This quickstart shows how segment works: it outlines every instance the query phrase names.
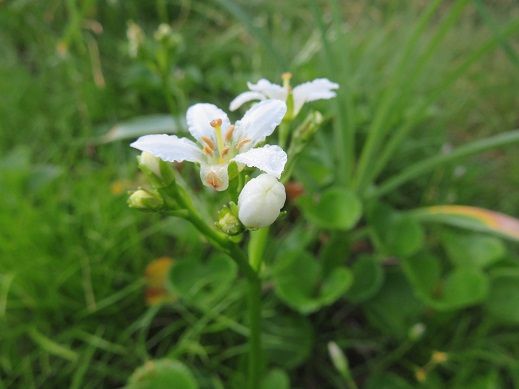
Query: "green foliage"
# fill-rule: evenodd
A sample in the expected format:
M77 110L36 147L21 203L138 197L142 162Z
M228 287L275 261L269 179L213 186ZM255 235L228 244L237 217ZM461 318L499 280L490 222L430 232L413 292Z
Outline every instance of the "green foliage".
M6 1L0 13L0 185L1 191L0 222L0 387L40 388L155 387L243 387L242 370L250 334L245 309L246 290L234 261L216 253L189 223L170 216L128 211L125 193L142 185L142 177L136 177L135 154L127 148L130 139L144 133L185 131L184 114L190 103L208 101L223 107L251 81L264 77L278 83L281 71L294 72L294 84L325 76L341 85L337 98L328 102L313 102L311 109L322 112L323 123L299 154L293 176L305 194L297 199L288 198L285 217L270 232L262 268L264 387L343 387L347 384L328 358L327 344L334 341L347 356L353 380L368 388L406 388L418 386L416 371L427 366L424 387L439 388L519 387L517 231L512 219L484 209L474 217L452 204L471 204L517 216L518 159L517 106L517 39L519 7L512 1L499 0L486 7L482 1L380 2L219 0L211 2L157 0L148 2ZM151 293L143 277L147 263L166 254L175 260L167 281L176 302L146 307L143 294ZM222 204L235 199L201 189L197 170L187 164L177 166L197 210L211 221ZM129 57L126 29L129 20L142 27L146 48L136 57ZM445 364L430 364L433 351L444 350L449 356ZM160 23L169 23L173 33L158 40L154 36ZM485 233L497 234L510 240L507 245ZM477 231L470 234L441 224ZM439 211L434 204L454 206Z
M307 219L319 227L327 229L335 229L346 230L352 228L357 222L361 215L362 206L354 192L338 188L333 188L327 190L315 201L311 195L304 195L298 199L298 203Z
M308 313L313 312L324 306L331 304L341 297L347 289L351 286L353 278L350 270L344 267L338 267L332 270L330 273L323 277L322 267L310 254L303 251L286 252L278 259L274 269L274 280L276 287L276 293L281 300L291 307L302 313Z
M189 389L197 389L198 385L188 368L180 362L166 359L149 361L139 368L130 376L127 387L129 389L164 389L168 388Z

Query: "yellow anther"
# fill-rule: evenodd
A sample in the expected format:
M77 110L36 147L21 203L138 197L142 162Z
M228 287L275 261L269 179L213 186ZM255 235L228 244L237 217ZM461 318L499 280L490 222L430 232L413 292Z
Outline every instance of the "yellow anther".
M423 383L427 378L427 371L423 368L418 368L415 372L415 377L418 382Z
M224 148L221 153L221 156L224 157L228 154L230 150L229 147L224 147Z
M214 143L210 138L206 136L203 136L200 138L207 146L208 147L213 150L216 148Z
M204 146L203 151L206 155L210 156L214 156L213 155L214 150L207 146Z
M292 73L288 72L286 72L282 74L283 86L287 89L291 88L290 87L290 81L292 77Z
M216 129L221 127L223 121L221 120L223 119L218 118L213 120L210 123L211 126Z
M234 125L230 125L225 135L225 140L226 142L230 142L232 138L234 131L235 127Z
M239 150L245 145L250 142L252 141L248 139L242 139L235 145L237 146L235 146L237 150Z

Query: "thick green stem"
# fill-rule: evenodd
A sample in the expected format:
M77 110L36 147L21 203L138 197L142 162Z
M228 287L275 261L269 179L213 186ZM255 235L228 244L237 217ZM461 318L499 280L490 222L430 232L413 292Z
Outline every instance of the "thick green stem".
M248 248L249 262L252 268L257 272L259 271L263 257L264 250L266 241L268 236L268 227L250 232L250 239Z
M254 280L249 279L248 288L248 316L250 333L249 340L248 371L248 383L247 387L250 389L258 389L260 384L260 380L263 368L263 362L261 344L261 281L259 277L255 277Z

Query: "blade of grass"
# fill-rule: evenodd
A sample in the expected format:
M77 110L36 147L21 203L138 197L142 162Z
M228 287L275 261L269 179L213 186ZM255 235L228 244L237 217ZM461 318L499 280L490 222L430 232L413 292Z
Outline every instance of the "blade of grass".
M488 26L493 33L493 34L497 36L500 44L512 63L516 66L519 66L519 57L517 53L513 47L509 43L509 42L499 35L499 27L492 18L485 5L482 0L474 0L474 5L484 21Z
M255 26L254 22L250 16L237 4L230 0L213 0L224 8L238 20L248 30L250 35L258 40L273 57L278 66L278 72L281 73L287 70L287 63L286 59L275 47L272 41L263 30Z
M342 130L344 121L343 113L341 109L341 99L342 93L339 92L339 94L335 100L334 98L336 120L334 120L334 141L336 148L335 152L338 165L337 174L338 174L337 181L340 183L346 184L347 182L348 162L344 147L346 139ZM311 5L312 12L320 33L327 70L329 74L339 74L330 43L327 37L327 29L324 23L321 10L316 0L312 0Z
M408 73L408 64L410 56L426 26L442 2L441 0L436 0L431 2L420 18L406 43L404 48L400 52L395 61L395 72L391 80L382 97L374 118L368 130L367 138L362 150L357 169L355 184L356 188L361 192L366 185L370 166L384 135L384 122L390 112L393 105L393 101L399 90L398 86L402 84Z
M375 180L378 175L388 163L391 157L401 143L413 128L416 123L423 117L424 113L431 103L437 100L440 95L453 83L466 72L469 67L477 61L484 55L497 46L502 38L509 36L519 30L519 20L511 23L502 30L500 34L490 38L485 42L476 50L462 63L448 75L432 95L416 108L414 112L406 123L395 132L383 150L375 165L372 175L372 180Z
M427 159L412 165L395 176L382 183L379 187L375 189L366 196L369 198L377 198L395 189L403 184L432 170L441 165L461 159L470 155L475 154L502 146L510 145L519 142L519 129L517 129L490 137L478 140L458 148L448 154L438 155Z

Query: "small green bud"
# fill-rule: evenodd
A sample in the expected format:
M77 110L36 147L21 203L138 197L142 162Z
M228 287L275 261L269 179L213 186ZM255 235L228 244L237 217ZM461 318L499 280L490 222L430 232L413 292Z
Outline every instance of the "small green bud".
M144 189L139 189L132 193L128 199L128 204L130 208L146 209L153 210L159 209L163 206L163 202L162 198L158 194L148 191Z
M344 377L348 377L350 373L349 372L349 367L347 358L339 347L335 342L328 342L328 351L331 359L334 366L340 374Z
M408 338L412 341L416 341L420 339L424 334L426 330L426 326L422 323L416 323L409 329L408 334Z
M152 179L154 186L159 187L163 187L168 185L174 181L174 174L172 164L164 161L150 153L146 152L142 152L138 159L139 167L146 175Z
M233 235L237 235L243 232L244 228L239 219L237 215L238 211L237 207L235 203L231 202L223 207L218 213L218 219L216 223L217 228L226 234L233 236Z

